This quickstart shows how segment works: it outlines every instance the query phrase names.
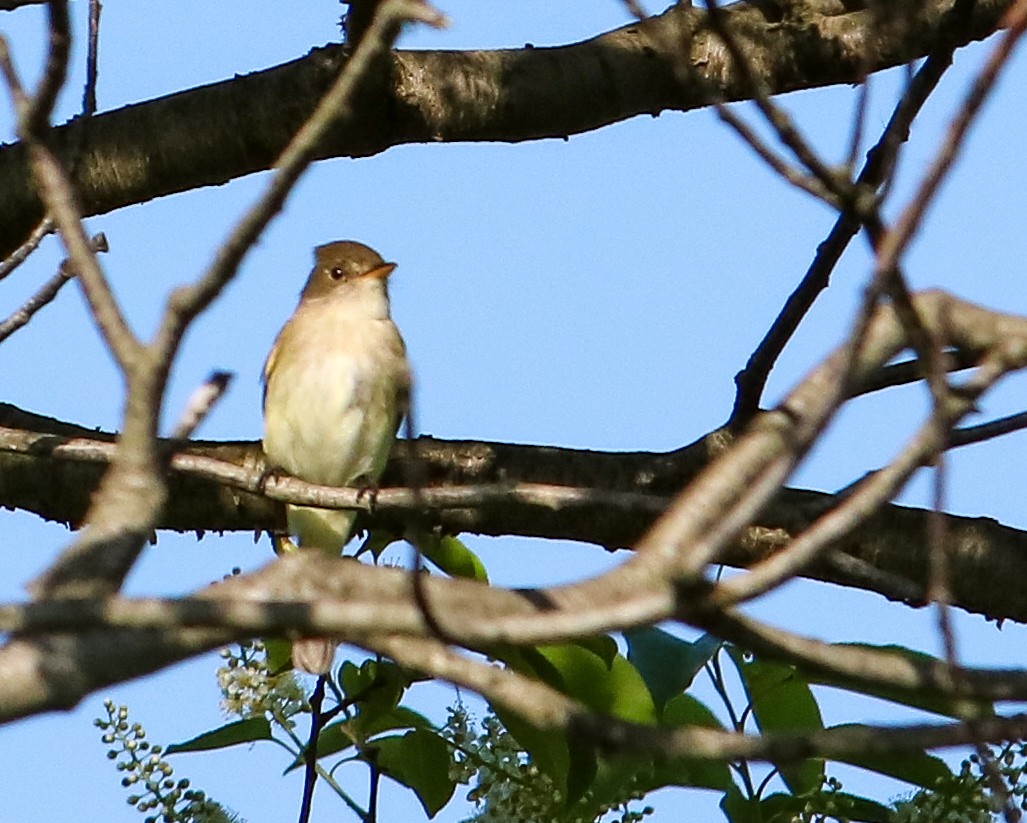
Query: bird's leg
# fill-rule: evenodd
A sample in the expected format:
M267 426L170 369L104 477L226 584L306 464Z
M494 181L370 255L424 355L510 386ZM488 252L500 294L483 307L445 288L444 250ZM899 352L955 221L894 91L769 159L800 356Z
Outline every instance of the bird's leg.
M367 476L357 478L357 502L359 503L365 495L368 497L368 513L373 514L375 510L379 488L378 481Z
M288 532L281 529L267 531L276 555L281 556L295 551L297 547L289 538ZM256 482L256 492L265 496L267 481L273 478L278 479L283 476L289 476L282 467L265 463Z
M265 463L259 476L256 481L256 492L262 496L266 495L266 490L267 482L272 478L277 480L284 476L290 476L282 467Z
M287 533L282 531L271 531L269 534L275 554L279 556L283 556L298 551L298 546L292 541Z

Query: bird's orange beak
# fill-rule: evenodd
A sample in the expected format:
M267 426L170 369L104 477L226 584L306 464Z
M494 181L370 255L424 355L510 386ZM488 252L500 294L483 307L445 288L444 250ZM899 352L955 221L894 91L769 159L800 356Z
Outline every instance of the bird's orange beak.
M394 263L383 263L383 264L367 272L361 276L370 278L383 279L387 278L393 272L397 265Z

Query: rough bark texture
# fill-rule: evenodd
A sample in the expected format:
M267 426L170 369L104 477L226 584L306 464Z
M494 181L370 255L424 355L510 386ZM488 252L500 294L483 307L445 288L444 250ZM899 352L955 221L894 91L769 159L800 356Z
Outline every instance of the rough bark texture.
M718 431L683 449L667 453L615 453L485 442L418 439L418 450L430 486L530 482L645 494L665 504L728 442L729 435ZM47 519L73 524L81 519L106 464L53 458L53 450L78 438L112 441L112 436L31 414L0 403L0 506L31 511ZM890 504L837 547L853 562L847 565L825 560L807 571L807 577L870 590L915 603L926 582L928 565L927 510ZM996 619L1027 621L1027 593L1020 586L994 586L994 580L1019 580L1027 578L1027 534L991 519L946 516L954 604ZM653 515L642 511L617 511L603 505L562 510L513 500L483 507L439 512L437 521L449 531L493 535L514 535L583 541L610 548L629 547L652 523ZM160 528L181 531L249 531L275 528L280 519L279 505L265 498L199 478L173 474ZM726 558L732 565L747 567L788 542L835 501L830 494L786 488ZM258 442L190 442L187 451L260 471L264 463ZM402 458L396 455L382 481L382 488L403 482ZM396 512L380 511L362 524L403 527ZM31 454L7 450L14 438L24 438L31 431Z
M323 146L320 157L367 156L404 143L479 141L521 141L578 134L634 116L703 107L716 97L734 101L752 95L702 11L681 4L644 23L630 25L572 46L482 51L397 51L364 86L354 113ZM319 100L346 57L345 47L331 44L287 64L112 111L56 128L50 140L59 157L76 169L75 182L87 216L173 193L221 183L270 167ZM858 81L862 76L923 56L935 45L951 1L927 0L918 5L911 23L882 22L877 12L830 0L810 0L792 4L735 4L724 13L753 69L773 93ZM22 145L0 146L0 258L19 244L42 216L42 207L30 183ZM969 23L959 28L958 45L985 37L995 29L1010 0L978 0ZM676 77L672 66L685 47L691 80Z

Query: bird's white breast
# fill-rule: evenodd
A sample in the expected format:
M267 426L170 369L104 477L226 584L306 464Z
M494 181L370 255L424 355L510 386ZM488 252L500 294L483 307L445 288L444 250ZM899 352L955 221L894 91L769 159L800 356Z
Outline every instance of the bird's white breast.
M376 481L387 458L398 425L397 390L405 388L406 368L401 337L388 315L368 317L366 306L351 306L327 299L305 302L281 332L270 362L266 385L264 449L271 464L310 482L339 486Z

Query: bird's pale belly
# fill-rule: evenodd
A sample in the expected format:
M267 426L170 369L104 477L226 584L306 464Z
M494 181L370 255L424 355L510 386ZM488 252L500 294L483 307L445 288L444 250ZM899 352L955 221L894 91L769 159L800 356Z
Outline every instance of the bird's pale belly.
M363 479L375 480L381 472L394 436L396 424L396 399L390 381L372 371L353 367L333 368L323 362L292 375L287 388L281 386L284 381L274 380L269 384L264 444L270 462L309 482L338 486L347 486Z

